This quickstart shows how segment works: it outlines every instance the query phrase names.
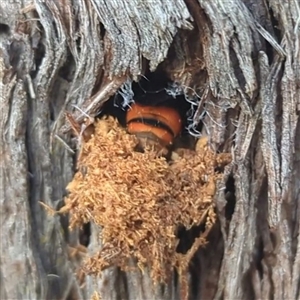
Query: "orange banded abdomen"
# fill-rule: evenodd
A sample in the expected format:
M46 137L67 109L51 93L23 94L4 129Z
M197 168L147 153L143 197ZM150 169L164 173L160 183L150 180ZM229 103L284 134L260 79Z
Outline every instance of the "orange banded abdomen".
M161 144L166 145L172 144L173 140L181 131L182 125L181 118L179 114L174 108L158 106L158 107L147 106L143 106L135 103L131 107L127 112L126 118L127 130L130 134L134 134L140 137L145 137L150 139L154 139L158 140Z

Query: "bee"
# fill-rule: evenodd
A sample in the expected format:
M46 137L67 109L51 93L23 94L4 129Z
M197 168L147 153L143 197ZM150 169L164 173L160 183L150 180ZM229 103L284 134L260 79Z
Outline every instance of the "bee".
M170 107L164 106L145 106L135 103L131 107L127 112L126 117L126 124L128 133L133 134L137 136L141 142L143 147L145 146L145 143L149 144L158 144L163 147L167 147L173 144L174 138L179 135L182 129L182 121L180 115L176 109Z

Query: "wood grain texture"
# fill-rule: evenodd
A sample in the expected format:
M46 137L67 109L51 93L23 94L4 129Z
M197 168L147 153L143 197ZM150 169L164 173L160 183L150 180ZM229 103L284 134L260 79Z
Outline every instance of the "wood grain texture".
M71 141L64 115L68 109L79 122L87 115L94 117L105 102L129 81L138 79L145 71L145 60L151 70L161 67L184 93L192 106L193 123L203 122L203 133L208 134L211 146L217 151L231 151L235 162L227 168L225 178L219 185L215 199L219 222L209 236L210 244L197 252L190 267L189 282L191 299L298 299L300 295L300 138L300 102L299 1L263 0L226 1L218 0L131 1L73 0L2 1L0 5L0 202L1 239L0 299L90 299L96 290L100 292L103 299L181 299L181 290L175 273L166 285L153 285L148 273L132 272L124 273L113 267L105 271L101 278L86 277L84 282L74 275L81 261L70 254L69 247L77 247L79 242L78 231L68 232L66 217L50 216L39 202L55 208L62 206L66 186L73 176L76 147ZM236 204L231 220L226 219L227 180L233 180ZM99 230L93 226L88 251L93 254L99 248Z

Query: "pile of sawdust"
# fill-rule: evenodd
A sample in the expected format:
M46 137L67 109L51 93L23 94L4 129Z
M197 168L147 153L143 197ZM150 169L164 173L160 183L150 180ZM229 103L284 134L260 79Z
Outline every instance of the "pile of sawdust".
M215 221L215 217L213 199L216 181L223 175L216 172L216 167L227 165L230 161L230 154L216 154L210 151L205 143L198 145L198 151L186 151L170 164L163 157L157 157L156 152L150 149L142 153L133 150L138 141L136 137L128 134L111 118L105 118L97 122L94 135L83 147L78 163L79 171L75 175L73 180L67 187L70 193L66 199L63 211L70 213L70 227L81 226L85 223L92 222L101 227L101 243L102 247L97 254L86 261L85 270L90 274L97 274L107 267L114 265L126 271L129 259L133 258L137 260L139 268L150 267L152 277L154 281L159 282L166 280L169 272L175 267L180 268L182 264L187 265L191 255L184 255L176 252L178 241L176 234L179 225L189 228L195 225L205 224L205 232L194 243L194 250L206 242L205 236Z

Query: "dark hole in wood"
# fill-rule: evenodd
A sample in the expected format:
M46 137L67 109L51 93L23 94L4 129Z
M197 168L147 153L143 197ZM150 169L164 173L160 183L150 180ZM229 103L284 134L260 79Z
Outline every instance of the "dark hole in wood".
M251 268L247 270L242 278L241 282L243 287L247 294L247 299L255 299L255 294L252 283L251 285L250 283L253 277L252 271L253 272Z
M168 94L166 90L171 82L163 72L158 71L154 72L146 72L145 76L141 78L139 82L133 82L132 85L133 99L124 99L122 95L118 93L109 99L105 104L97 116L98 119L105 115L110 115L116 117L121 125L124 127L126 126L126 112L130 105L130 101L134 100L136 102L140 104L155 106L168 106L176 108L180 114L183 122L183 128L180 136L175 139L173 148L188 148L192 149L195 145L195 138L190 135L187 126L189 121L187 119L187 113L191 107L191 104L185 99L184 95L179 95L175 98ZM198 226L195 226L188 230L182 227L180 227L177 234L180 240L177 251L181 253L186 253L191 247L195 240L205 229L205 225ZM143 152L143 150L138 144L135 151ZM196 129L200 131L203 127L201 122Z
M40 41L37 46L34 53L35 68L30 72L30 74L33 80L35 78L39 70L39 68L45 55L45 48L43 44L40 39Z
M56 25L56 22L53 21L52 24L52 29L55 36L55 38L59 40L60 38L59 30Z
M22 41L14 40L10 43L9 48L9 61L12 68L15 72L20 73L21 70L22 72L22 63L21 56L22 58L22 53L24 50L24 44Z
M192 246L196 238L200 236L201 232L204 232L205 228L205 224L202 224L198 226L193 226L192 228L188 230L184 227L181 227L178 229L177 236L179 239L180 240L176 250L179 253L186 254L188 251Z
M230 220L234 212L236 200L235 193L235 188L234 179L232 175L228 178L226 185L225 193L225 197L227 202L225 209L225 215L226 219Z
M173 148L186 148L190 149L194 147L195 143L195 138L191 136L187 128L189 122L191 121L187 119L187 114L191 107L191 103L187 102L184 95L179 95L174 98L173 96L168 94L166 90L172 82L167 77L164 72L158 71L154 72L148 72L137 82L133 82L132 85L133 99L128 98L124 100L123 96L119 93L110 98L105 104L97 116L99 118L105 115L110 115L116 117L122 126L126 128L126 112L130 106L132 100L140 104L152 106L163 106L174 107L180 114L182 121L182 131L180 135L174 139L174 143ZM196 129L201 132L202 127L202 123L200 122Z
M84 224L82 229L80 231L79 236L79 240L80 244L81 244L86 247L88 246L90 242L91 230L91 224L89 223L85 224Z
M100 28L99 32L100 30L100 40L104 40L105 35L105 31L106 32L104 27L102 23L101 22L99 26Z
M242 71L240 67L238 58L237 54L234 49L233 42L233 40L230 40L230 57L233 65L233 69L236 77L238 80L239 84L242 89L243 86L243 90L245 93L245 88L244 88L246 84L246 80ZM235 36L234 42L235 40L237 44L239 40L236 33L236 29L235 26L233 30L234 32L234 38Z
M49 108L50 119L53 123L55 121L55 117L53 104L52 106L50 103Z
M6 24L0 23L0 35L3 34L9 34L10 31L10 27Z
M76 42L76 47L79 54L81 51L81 41L82 41L81 37L78 36L76 39L75 44Z
M71 82L74 78L75 61L73 57L69 52L67 58L67 59L63 66L60 68L59 72L59 76L66 80L66 81Z
M202 295L203 299L212 299L212 295L216 287L214 283L209 279L209 275L207 280L201 283L201 277L205 274L211 270L213 270L218 266L220 267L223 256L224 248L224 243L220 228L220 223L217 221L209 233L207 237L208 242L204 247L200 247L192 259L189 266L189 271L191 275L190 279L192 284L190 285L191 291L191 299L199 299L199 293L200 295L203 288L204 284L209 292L205 295Z
M263 254L264 247L262 238L260 236L258 243L257 250L255 254L255 262L258 273L261 280L263 277L263 268L262 264Z
M282 34L279 28L280 27L278 21L274 15L274 13L271 7L268 7L270 17L271 21L274 26L272 26L272 29L275 35L276 36L272 35L276 40L279 43L279 45L282 38ZM274 50L273 46L266 41L266 53L269 59L269 64L271 65L274 59Z

